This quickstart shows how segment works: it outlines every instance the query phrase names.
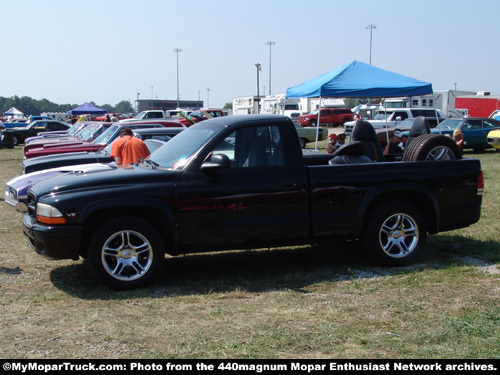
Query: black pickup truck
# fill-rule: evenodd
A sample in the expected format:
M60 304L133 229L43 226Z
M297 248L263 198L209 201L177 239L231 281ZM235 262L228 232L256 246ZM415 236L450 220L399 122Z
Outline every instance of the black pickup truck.
M88 258L90 268L99 281L113 288L124 289L145 285L161 272L166 253L172 255L220 250L257 248L338 240L359 239L366 254L379 264L398 266L410 263L424 247L427 235L470 225L479 220L482 200L483 178L479 160L463 158L458 154L441 161L383 161L363 150L374 149L370 139L356 140L338 150L337 155L321 154L303 155L294 125L288 117L271 115L224 116L202 122L186 129L141 163L94 173L72 173L41 181L31 188L28 195L28 211L24 217L24 233L38 253L53 259L69 259ZM412 155L426 153L431 157L435 149L443 154L436 135L427 135L419 145L419 137L413 140ZM372 126L370 136L377 139Z

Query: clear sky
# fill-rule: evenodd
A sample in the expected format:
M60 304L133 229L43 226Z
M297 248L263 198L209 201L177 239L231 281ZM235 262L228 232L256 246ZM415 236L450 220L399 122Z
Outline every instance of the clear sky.
M303 0L84 0L0 0L2 53L0 96L9 97L16 95L48 100L60 104L80 104L86 101L114 105L123 100L130 100L133 106L139 92L141 99L177 99L177 55L179 59L179 89L181 100L203 100L212 107L221 107L235 97L257 95L257 70L254 64L261 63L259 94L276 94L285 93L288 88L356 60L370 63L370 24L377 25L372 34L371 65L433 84L433 90L453 89L489 92L500 96L500 0L494 0ZM267 41L276 42L270 48Z

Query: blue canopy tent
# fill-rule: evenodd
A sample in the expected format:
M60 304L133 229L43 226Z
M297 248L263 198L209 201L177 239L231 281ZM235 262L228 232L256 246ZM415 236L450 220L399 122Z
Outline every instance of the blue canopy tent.
M96 107L86 102L85 103L78 107L71 110L67 111L67 114L74 115L95 114L105 114L106 110Z
M288 88L286 94L286 98L320 97L320 102L322 97L335 97L339 98L352 97L362 98L377 97L383 98L392 97L421 95L428 94L433 92L431 84L385 70L358 61L354 61L350 63L298 85ZM320 120L318 117L318 128L320 124Z

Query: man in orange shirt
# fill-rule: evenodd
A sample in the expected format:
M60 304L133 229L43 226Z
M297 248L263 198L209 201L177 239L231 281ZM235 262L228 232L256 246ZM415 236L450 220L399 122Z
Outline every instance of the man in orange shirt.
M138 161L149 156L150 153L145 143L140 138L133 137L133 131L129 128L124 128L119 132L120 137L112 143L110 156L114 158L117 165L123 165L134 164Z

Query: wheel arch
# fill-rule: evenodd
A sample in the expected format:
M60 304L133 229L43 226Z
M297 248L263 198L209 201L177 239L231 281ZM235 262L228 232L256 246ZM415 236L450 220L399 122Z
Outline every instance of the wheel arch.
M358 218L355 230L355 237L359 239L366 224L366 220L369 215L371 210L378 205L387 202L402 201L412 205L420 212L426 221L428 233L433 234L438 232L439 214L439 206L437 200L432 192L424 187L406 186L391 186L391 188L379 189L371 192L366 196L359 209Z
M82 236L83 242L80 249L82 257L87 254L91 238L93 234L101 225L110 220L121 217L133 217L141 219L148 223L157 231L161 238L164 246L164 253L176 253L178 242L178 234L174 228L176 228L174 216L168 208L159 206L158 202L146 204L147 203L140 204L136 202L131 205L128 201L125 206L125 199L118 202L110 203L103 207L101 203L99 208L93 209L90 207L81 213L79 220L83 225L83 234Z

